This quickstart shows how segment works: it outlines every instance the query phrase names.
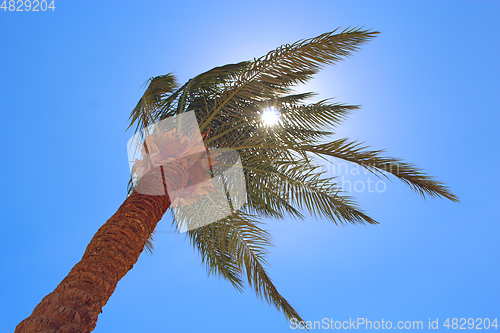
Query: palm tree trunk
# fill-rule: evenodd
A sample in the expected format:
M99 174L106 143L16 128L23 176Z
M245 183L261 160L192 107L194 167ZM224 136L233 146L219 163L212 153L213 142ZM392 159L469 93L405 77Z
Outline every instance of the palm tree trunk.
M54 291L42 299L30 316L22 321L16 328L15 333L29 333L33 332L56 333L86 333L94 329L101 310L114 291L118 282L133 266L137 261L149 237L170 205L170 201L168 195L145 195L140 193L161 193L166 187L185 184L187 180L186 172L180 163L172 162L165 169L165 175L161 172L163 168L157 168L143 177L134 191L125 201L118 210L96 233L89 244L80 262L76 264Z

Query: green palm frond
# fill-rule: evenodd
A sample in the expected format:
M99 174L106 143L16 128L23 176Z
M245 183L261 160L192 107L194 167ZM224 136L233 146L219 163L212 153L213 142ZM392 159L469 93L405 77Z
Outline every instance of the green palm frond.
M361 211L350 197L341 195L340 190L333 177L328 178L322 177L323 172L319 171L320 166L315 166L304 160L290 162L279 161L272 163L261 162L252 166L246 166L247 176L251 183L247 185L250 204L257 199L266 202L266 206L278 212L290 212L288 206L281 206L283 200L292 205L292 208L299 210L304 208L314 216L322 216L338 224L350 223L354 224L361 223L377 224L377 222ZM285 197L278 200L268 193L280 194Z
M268 98L277 93L282 94L288 92L290 87L300 83L305 83L324 66L342 60L343 57L347 57L361 45L376 36L377 32L371 32L367 30L355 29L347 29L338 34L336 30L316 37L299 41L291 45L284 45L260 58L253 61L245 72L223 92L223 94L215 99L213 108L208 118L204 120L200 127L202 132L223 109L230 110L239 109L240 103L244 104L250 101L257 101Z
M241 276L241 265L232 254L229 247L232 235L230 225L226 220L222 220L194 229L188 231L186 235L190 238L191 244L201 253L202 262L206 264L209 275L213 274L221 276L228 280L239 292L243 291L243 282Z
M320 158L330 163L332 158L358 165L379 176L395 176L421 195L440 197L458 201L445 185L435 180L413 165L394 158L384 157L382 150L371 150L347 139L332 139L337 126L359 106L336 103L325 100L309 104L304 103L315 93L295 93L292 88L297 84L305 83L324 66L335 63L349 56L363 44L375 37L378 32L354 28L341 31L337 30L280 47L257 59L214 68L193 78L179 88L173 75L169 74L151 79L144 95L130 115L131 125L137 124L136 133L141 132L154 122L188 111L194 111L207 148L222 151L236 150L241 158L246 188L246 203L242 208L214 222L186 232L191 243L199 252L209 274L224 277L240 292L245 279L256 293L283 312L287 318L300 318L293 308L276 289L264 268L266 248L271 246L269 234L261 227L257 217L279 219L287 217L303 219L305 212L313 216L326 218L337 224L378 224L360 209L352 198L342 193L335 177L328 177L318 163ZM185 210L176 223L216 216L216 205L210 205L210 201L222 200L211 193L204 204ZM263 110L272 107L280 112L280 120L275 126L266 126L261 119ZM133 182L129 181L129 191L133 191Z
M268 232L258 227L257 217L241 212L234 213L231 217L222 219L216 222L193 230L189 230L187 234L193 245L197 247L202 257L202 261L206 263L209 274L217 273L231 282L238 290L242 290L242 279L244 275L247 281L253 288L257 295L283 312L288 319L295 318L302 320L300 316L288 302L277 290L264 267L267 263L264 258L267 252L266 247L271 246Z
M149 79L146 83L150 82L148 87L129 117L130 122L129 129L135 122L137 125L135 132L140 132L149 125L157 121L155 110L168 101L176 98L178 92L173 92L178 86L174 75L170 73L168 74L159 76Z
M425 174L422 170L412 164L406 163L399 159L379 156L383 152L382 150L372 151L355 142L350 142L346 139L340 139L326 144L311 146L305 146L300 148L309 152L321 155L327 155L359 165L370 171L381 173L385 172L394 175L414 190L423 197L427 195L435 197L443 197L455 202L459 201L457 197L450 192L449 188L442 183Z

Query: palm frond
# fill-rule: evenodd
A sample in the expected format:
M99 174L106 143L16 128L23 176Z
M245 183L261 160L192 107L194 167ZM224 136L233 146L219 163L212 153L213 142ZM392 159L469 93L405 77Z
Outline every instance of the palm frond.
M245 163L245 169L247 173L247 178L252 180L252 185L255 189L249 187L248 197L249 203L260 201L265 202L267 207L279 212L285 211L290 213L290 208L297 209L305 208L314 216L322 216L338 224L350 223L355 224L360 223L379 224L357 207L356 203L348 196L342 195L340 189L337 185L334 177L322 177L323 172L317 170L320 166L313 166L310 162L302 160L292 162L286 161L270 163L262 161L258 163ZM289 206L284 205L282 201L286 201ZM280 201L274 198L280 196Z
M225 90L222 95L216 98L211 113L199 127L203 131L223 109L231 110L237 108L239 103L250 101L257 101L270 97L277 93L284 93L293 85L307 82L320 69L324 66L339 61L358 49L360 45L375 37L379 33L354 28L345 30L339 33L335 30L317 37L299 41L291 45L284 45L262 57L253 61L242 75Z
M359 106L355 105L348 105L337 103L327 103L328 100L324 100L308 105L294 105L290 107L284 106L280 109L284 124L298 128L304 128L309 130L326 129L330 130L334 128L344 120L355 110L359 109Z
M424 197L427 195L433 197L442 197L458 203L458 197L451 193L450 189L442 183L427 175L420 169L414 165L395 158L381 156L384 150L369 150L360 144L355 142L351 142L344 138L335 140L329 143L312 145L308 144L298 144L300 139L293 140L288 138L285 134L282 133L261 141L259 137L250 138L244 141L242 146L238 147L239 150L247 153L258 152L266 155L272 160L277 160L281 159L292 151L297 153L302 156L309 153L319 156L329 156L355 164L359 165L368 170L376 174L384 176L390 174L396 177L411 188L417 193Z
M158 120L155 111L163 100L168 99L174 92L177 87L176 77L170 73L167 74L155 77L148 80L149 84L145 92L131 113L129 118L130 124L127 130L135 123L137 124L135 132L136 133L142 130L151 124Z
M417 193L424 197L427 195L434 197L443 197L455 202L459 202L458 197L451 193L450 189L442 183L425 174L422 170L410 163L406 163L399 159L380 156L383 151L381 150L374 151L362 146L358 143L354 142L350 142L345 139L339 139L327 144L312 146L303 146L302 149L315 154L331 156L343 160L359 165L371 171L392 174L409 186Z
M229 217L208 225L187 232L193 245L197 247L202 257L202 261L206 263L209 273L220 275L230 281L237 289L241 291L241 278L245 274L248 284L252 286L257 295L283 312L288 319L295 318L303 320L295 310L278 291L263 266L267 264L264 258L267 252L265 248L271 245L268 233L264 230L257 226L257 222L254 216L244 213L240 211Z
M201 256L202 262L205 263L209 275L218 275L228 280L238 291L243 292L243 282L241 278L241 265L232 254L228 245L230 244L232 235L230 232L230 225L224 220L194 229L188 231L186 235L190 238L191 245L197 249Z

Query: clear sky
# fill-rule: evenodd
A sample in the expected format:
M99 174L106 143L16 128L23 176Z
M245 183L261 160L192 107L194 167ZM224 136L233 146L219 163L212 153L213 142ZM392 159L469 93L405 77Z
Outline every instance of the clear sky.
M80 258L93 235L124 201L129 174L126 144L133 132L126 132L128 116L143 92L142 83L151 77L174 71L181 83L211 67L255 58L282 44L318 35L339 27L362 26L382 33L352 57L323 71L305 89L320 92L319 98L335 97L335 101L363 105L340 129L337 134L364 141L376 149L387 149L387 154L414 163L450 186L462 203L420 198L399 181L387 182L384 192L352 191L361 205L381 225L337 227L330 222L317 219L266 221L275 245L268 257L270 274L278 289L307 321L365 319L372 321L422 321L427 330L429 320L439 319L440 329L446 318L500 318L500 288L498 194L500 82L500 1L56 1L54 12L12 12L0 10L0 133L1 139L0 332L10 332L61 281ZM228 282L208 276L197 254L183 236L171 232L168 221L159 223L154 255L141 255L137 264L122 280L100 316L95 332L294 332L282 314L257 298L249 288L241 295ZM367 184L367 176L345 177Z

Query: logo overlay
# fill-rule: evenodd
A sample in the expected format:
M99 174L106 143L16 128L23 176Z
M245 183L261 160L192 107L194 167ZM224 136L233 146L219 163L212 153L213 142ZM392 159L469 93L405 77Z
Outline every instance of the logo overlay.
M138 133L131 137L127 145L130 170L135 191L145 195L169 195L171 207L179 232L185 232L212 223L231 215L246 203L246 185L241 160L237 151L230 149L221 148L209 150L204 146L204 139L206 135L200 132L194 111L190 111L160 121L149 126L142 133ZM142 187L137 185L143 177L155 171L160 171L165 186ZM180 173L173 172L174 165L181 169Z

